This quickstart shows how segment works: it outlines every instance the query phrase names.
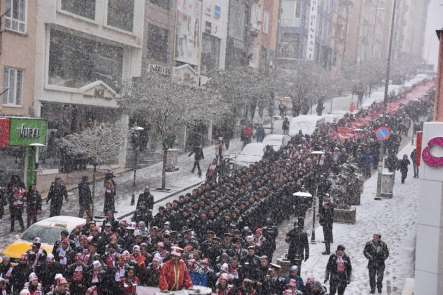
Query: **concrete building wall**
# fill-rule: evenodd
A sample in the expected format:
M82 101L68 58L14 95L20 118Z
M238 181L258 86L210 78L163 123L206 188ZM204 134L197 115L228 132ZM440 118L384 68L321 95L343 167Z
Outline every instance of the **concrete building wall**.
M36 12L38 19L36 27L36 54L35 58L36 64L35 95L37 102L34 107L36 114L40 114L40 110L41 106L39 102L44 101L113 107L117 106L115 101L98 98L86 98L79 89L49 85L48 80L49 57L50 43L50 35L51 29L57 29L69 33L74 33L79 36L96 40L123 48L123 58L122 81L126 81L141 74L142 49L144 30L144 24L145 0L135 0L134 19L133 32L125 32L109 26L106 22L107 0L96 0L96 7L95 20L86 19L65 11L61 10L61 1L57 0L36 0L37 5Z
M19 115L30 116L34 114L32 109L34 94L34 84L33 84L35 72L34 63L35 65L35 57L32 53L35 51L36 33L36 1L26 1L26 31L22 33L15 32L7 29L5 25L5 2L0 0L0 13L3 17L2 22L2 29L0 33L0 93L4 91L4 66L16 68L23 71L22 91L22 103L19 105L12 105L4 104L3 100L7 93L0 96L0 114L5 115Z

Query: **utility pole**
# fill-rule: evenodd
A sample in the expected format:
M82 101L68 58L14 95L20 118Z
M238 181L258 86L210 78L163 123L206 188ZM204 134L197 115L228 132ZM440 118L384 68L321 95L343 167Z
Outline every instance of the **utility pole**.
M386 110L386 106L388 97L389 86L390 76L391 67L392 53L393 41L395 26L396 13L397 5L397 0L394 0L393 10L392 17L391 28L389 44L388 55L387 60L386 79L385 83L384 104L384 111Z
M392 54L393 40L395 25L396 14L397 4L397 0L394 0L391 25L389 45L388 51L387 62L386 75L385 86L383 106L383 115L385 115L388 101L388 97L390 78L391 64ZM381 187L383 167L384 147L384 142L381 142L379 160L378 167L377 188L377 192L376 197L379 198L381 197Z

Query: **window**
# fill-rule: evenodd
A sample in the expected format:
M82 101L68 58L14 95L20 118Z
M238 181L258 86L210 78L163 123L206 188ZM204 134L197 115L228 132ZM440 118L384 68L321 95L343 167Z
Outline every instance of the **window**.
M26 32L26 0L6 0L6 4L5 25L6 29L22 33Z
M297 0L296 7L296 17L299 18L301 17L302 9L302 0Z
M119 0L108 0L108 10L107 25L123 30L130 32L134 31L133 30L134 14L134 0L127 0L123 1Z
M168 59L168 37L169 33L168 30L159 27L149 23L148 28L148 38L147 42L148 58L151 58L161 62L167 63Z
M96 81L101 80L112 88L118 92L121 86L122 78L123 52L122 48L110 45L93 40L84 38L71 34L52 29L50 38L49 75L49 84L54 85L72 88L79 88Z
M61 3L61 9L66 11L80 16L83 17L94 20L95 18L95 8L96 10L95 4L96 0L62 0Z
M22 98L23 78L23 71L14 68L6 67L4 69L4 86L3 88L8 90L3 95L3 104L8 105L21 105Z
M169 9L169 0L150 0L150 2L161 7L165 9Z

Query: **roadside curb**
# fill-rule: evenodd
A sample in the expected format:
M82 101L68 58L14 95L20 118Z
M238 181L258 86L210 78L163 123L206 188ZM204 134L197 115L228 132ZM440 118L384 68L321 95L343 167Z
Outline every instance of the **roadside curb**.
M205 181L198 181L200 182L196 183L193 184L180 189L165 196L160 199L155 201L154 204L157 204L164 201L181 193L194 187L198 186L204 182ZM124 214L116 218L117 220L121 220L125 218L134 214L135 210L132 211Z

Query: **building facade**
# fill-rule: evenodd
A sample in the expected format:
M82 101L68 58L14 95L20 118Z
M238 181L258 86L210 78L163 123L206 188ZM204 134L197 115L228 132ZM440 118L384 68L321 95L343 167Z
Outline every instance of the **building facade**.
M11 115L28 116L33 115L33 111L32 107L34 94L35 56L29 53L35 52L36 32L36 5L35 1L18 0L20 1L5 0L7 1L0 1L0 14L2 17L0 36L0 114L5 115Z
M1 27L0 32L0 160L0 183L4 184L8 182L11 175L17 174L26 182L26 169L29 157L29 143L38 140L42 144L46 144L43 130L39 130L38 135L25 142L19 140L28 138L19 128L34 120L30 117L34 115L33 105L35 69L35 56L31 53L35 52L36 32L36 2L24 0L6 0L0 2ZM20 124L13 123L18 121Z
M250 9L249 0L229 0L228 27L226 57L225 67L229 69L240 66L246 66L249 64L248 49L248 27L250 20Z
M145 9L145 14L144 37L143 48L142 73L147 74L153 72L169 76L171 76L174 64L176 12L175 0L146 0Z
M70 133L79 131L95 122L107 122L120 124L123 130L127 130L129 118L119 113L116 99L123 85L133 78L141 75L144 37L145 7L145 0L130 0L123 2L116 0L36 0L36 14L37 18L36 29L36 41L34 95L34 113L48 120L49 143L53 141L53 137L61 137ZM126 149L126 140L119 157L119 164L124 166Z

